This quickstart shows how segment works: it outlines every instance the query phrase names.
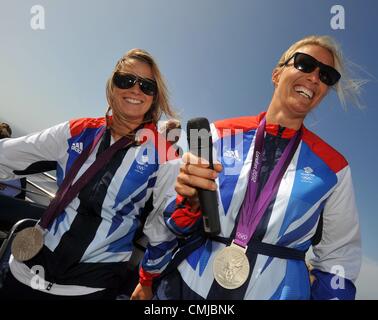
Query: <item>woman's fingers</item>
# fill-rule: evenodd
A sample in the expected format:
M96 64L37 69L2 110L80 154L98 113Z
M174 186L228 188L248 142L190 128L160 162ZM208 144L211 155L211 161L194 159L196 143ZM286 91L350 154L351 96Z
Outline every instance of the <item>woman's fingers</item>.
M208 190L216 190L216 184L213 180L206 178L205 178L191 174L188 174L184 172L180 172L177 178L176 187L176 191L177 191L182 195L187 197L191 197L196 195L197 193L195 189L200 188ZM181 193L186 193L184 194Z
M202 158L200 158L193 154L189 152L185 153L184 152L183 159L182 157L184 163L187 164L196 165L194 166L205 168L209 168L209 162ZM220 163L216 162L213 164L215 172L221 172L222 170L222 166Z
M175 188L177 193L183 196L192 200L197 200L197 189L199 188L213 191L217 189L217 185L214 181L217 177L219 172L222 170L222 166L218 163L214 165L214 169L209 169L209 163L205 160L196 156L191 153L185 153L183 156L183 163L180 169Z
M205 167L199 166L192 164L183 164L180 171L189 176L194 176L202 178L207 179L213 180L217 178L218 174L216 171Z
M217 178L218 174L216 171L199 165L185 163L180 167L180 172L177 178L178 184L182 184L188 186L196 188L200 188L210 190L216 190L216 185L214 181Z
M181 179L179 182L179 177L178 177L176 182L175 189L177 193L184 197L188 198L192 198L197 197L197 191L195 188L185 184L181 182Z

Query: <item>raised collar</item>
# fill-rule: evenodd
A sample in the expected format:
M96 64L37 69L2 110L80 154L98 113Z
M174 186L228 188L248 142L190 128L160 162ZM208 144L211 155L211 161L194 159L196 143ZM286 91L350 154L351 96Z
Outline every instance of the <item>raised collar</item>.
M267 123L266 126L265 131L270 134L276 136L283 137L281 138L289 139L293 137L297 132L297 130L289 128L283 127L282 127L278 124ZM259 124L265 116L267 112L261 112L258 116ZM303 130L303 124L300 129L298 130Z

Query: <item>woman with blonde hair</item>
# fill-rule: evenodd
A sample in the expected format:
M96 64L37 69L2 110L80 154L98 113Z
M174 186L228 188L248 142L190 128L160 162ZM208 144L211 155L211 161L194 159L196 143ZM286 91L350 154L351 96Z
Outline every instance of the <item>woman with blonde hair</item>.
M361 260L360 232L350 169L347 161L341 154L304 126L303 122L308 114L317 107L330 90L335 88L343 105L346 97L358 98L359 83L349 78L344 69L343 58L335 42L328 36L309 36L295 43L283 54L272 73L274 93L266 111L257 115L217 121L213 125L213 143L217 145L218 161L213 170L190 153L186 153L176 184L178 206L167 222L168 227L180 237L186 239L186 245L179 249L188 253L173 261L174 270L163 277L156 291L156 299L352 299L356 296L354 282L358 276ZM218 191L218 204L221 232L216 236L204 236L200 208L197 193L198 188ZM313 280L311 284L304 256L311 245L315 256L311 262ZM230 157L233 153L240 156L230 162Z

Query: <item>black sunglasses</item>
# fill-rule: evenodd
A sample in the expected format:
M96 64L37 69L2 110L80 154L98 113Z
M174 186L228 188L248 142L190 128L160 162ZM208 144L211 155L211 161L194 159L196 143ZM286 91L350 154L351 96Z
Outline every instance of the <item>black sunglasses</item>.
M339 72L334 68L328 65L324 64L320 62L310 55L301 52L297 52L283 63L279 65L282 67L288 65L289 61L294 58L294 67L299 70L305 73L310 73L314 71L319 66L319 79L328 86L332 86L336 84L339 80L341 76Z
M138 83L142 92L147 95L152 96L156 95L157 91L157 85L155 81L151 79L142 78L132 74L126 73L122 73L116 72L113 77L113 81L114 85L120 89L129 89L133 87L136 83Z

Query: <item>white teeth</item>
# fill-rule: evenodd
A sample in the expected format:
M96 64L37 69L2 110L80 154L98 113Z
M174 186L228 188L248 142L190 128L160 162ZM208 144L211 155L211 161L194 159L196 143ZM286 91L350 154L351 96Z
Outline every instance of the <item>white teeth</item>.
M309 99L311 98L306 94L302 92L299 92L299 94Z
M314 94L314 92L303 86L297 86L293 89L297 92L303 96L309 99L313 99L312 98Z
M123 99L132 104L140 104L143 102L140 100L129 98L125 98Z

